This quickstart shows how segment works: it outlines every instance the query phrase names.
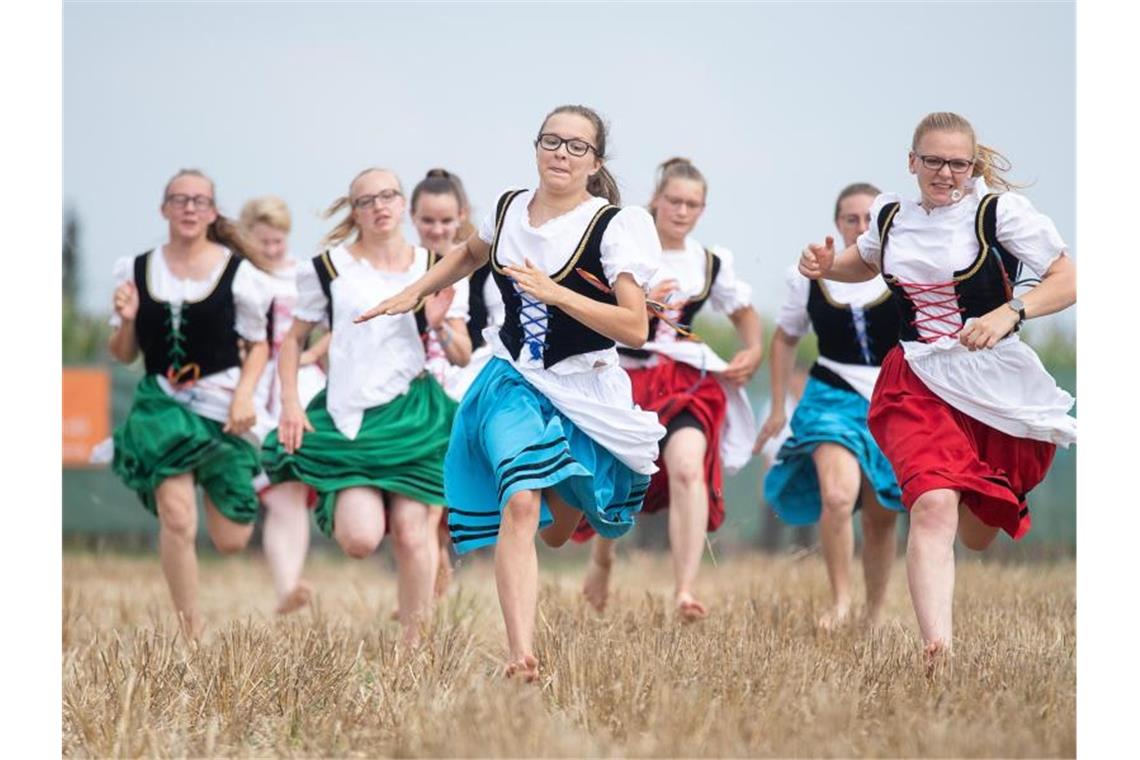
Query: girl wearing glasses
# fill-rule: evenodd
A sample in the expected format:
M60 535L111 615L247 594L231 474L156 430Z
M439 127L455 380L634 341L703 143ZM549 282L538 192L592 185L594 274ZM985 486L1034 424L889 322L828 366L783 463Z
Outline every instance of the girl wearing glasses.
M400 228L406 202L397 176L385 169L367 169L352 180L348 193L327 209L326 218L346 209L348 213L323 240L330 248L300 268L294 321L283 343L278 362L282 393L280 425L263 446L263 461L272 483L300 480L317 490L316 522L323 533L333 538L350 557L365 558L376 550L387 530L392 534L398 573L398 609L406 644L417 642L424 617L430 609L434 567L428 530L429 505L443 503L443 461L456 405L425 370L423 334L449 320L455 334L451 360L463 364L469 356L462 314L443 298L415 304L414 313L382 318L362 327L352 323L377 292L395 294L420 277L434 263L434 253L406 242ZM312 329L322 320L331 325L327 387L303 408L298 383L300 350Z
M266 412L259 418L259 439L264 440L281 415L281 386L276 367L281 347L292 322L292 312L297 300L298 262L288 255L287 241L291 228L291 215L284 201L274 195L249 200L243 207L240 216L242 232L250 243L249 260L267 274L273 300L268 315L269 366L262 376L256 394L258 407ZM308 604L312 588L301 577L310 537L308 506L312 503L312 490L299 480L270 485L263 473L259 478L259 498L265 509L262 543L277 596L278 614L286 614ZM317 343L301 353L298 377L298 390L302 403L307 404L325 385L325 376L317 362L326 353L329 335L325 334Z
M899 325L898 310L885 283L879 275L858 284L807 279L793 268L788 277L788 296L778 318L770 353L772 406L756 440L757 453L786 425L785 400L795 361L796 345L810 329L818 336L819 354L791 421L792 435L780 448L763 484L765 500L783 521L794 526L819 523L821 545L831 587L832 605L819 621L820 628L830 629L846 620L850 606L850 578L854 549L852 511L860 507L863 530L863 568L867 595L866 620L874 624L880 615L895 554L895 514L903 509L894 472L866 426L868 406L883 358L898 343ZM849 247L870 225L870 207L880 190L867 183L855 183L843 189L836 200L834 222Z
M159 551L163 570L184 635L195 640L201 633L202 621L198 605L198 572L195 545L198 523L195 486L204 487L207 530L216 548L225 554L239 551L248 543L259 505L252 481L259 470L254 425L256 421L255 388L268 359L265 321L271 298L263 276L242 256L245 252L234 225L216 211L214 182L198 170L181 170L167 183L160 210L170 230L167 243L137 256L118 259L114 267L114 310L109 351L119 362L132 363L141 353L145 369L125 423L114 432L112 469L159 520ZM245 345L245 359L240 355L239 342Z
M900 344L886 355L871 401L868 424L902 485L902 501L911 514L907 556L908 582L930 669L951 649L955 535L971 550L985 549L1001 529L1017 540L1031 528L1026 496L1045 476L1058 444L1066 447L1076 440L1076 420L1067 414L1075 400L1060 388L1016 332L1023 320L1058 312L1076 303L1075 267L1053 222L1021 195L1008 191L1014 186L1002 176L1010 165L998 152L977 143L972 125L956 113L929 113L914 131L908 166L917 179L919 198L913 201L894 194L879 195L871 206L872 226L838 255L831 240L808 246L801 255L799 271L809 278L861 282L881 273L897 299L901 317ZM1012 287L1024 266L1040 277L1040 284L1015 299Z
M707 249L690 235L705 210L708 182L688 159L674 158L662 163L649 207L663 251L661 267L651 282L650 299L665 305L664 314L649 321L649 341L639 349L620 347L621 362L631 377L634 402L656 413L668 432L660 444L659 470L652 478L642 511L668 510L675 583L674 605L682 620L690 622L707 616L707 607L694 596L694 586L708 532L717 531L725 517L723 473L734 474L750 459L755 430L754 417L744 387L758 368L762 355L761 321L750 302L751 287L736 276L731 252L722 248ZM727 364L690 331L695 315L706 305L732 319L744 346ZM603 609L607 601L609 576L614 556L614 541L602 537L594 542L583 593L597 610ZM575 540L588 540L594 531L584 522L575 533Z
M477 232L424 277L360 316L360 320L408 311L422 298L489 264L504 303L504 322L497 331L485 331L494 356L469 388L457 413L446 460L446 490L452 539L459 553L495 544L495 574L509 648L507 675L533 682L539 676L534 641L538 586L535 532L553 547L566 543L583 513L598 533L612 539L629 531L656 467L657 441L664 433L655 416L634 406L628 376L619 368L615 342L641 346L648 329L644 289L659 264L660 246L650 217L642 208L619 209L617 185L606 169L606 129L597 113L582 106L561 106L545 117L535 143L538 189L504 192Z

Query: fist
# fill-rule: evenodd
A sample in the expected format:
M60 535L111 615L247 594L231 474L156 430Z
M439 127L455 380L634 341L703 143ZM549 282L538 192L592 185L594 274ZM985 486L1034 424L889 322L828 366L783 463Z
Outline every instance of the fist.
M802 251L798 268L801 274L810 279L819 279L823 277L829 272L835 261L835 251L833 237L827 236L824 244L810 244Z
M113 301L115 312L120 318L126 321L132 321L136 318L139 307L139 299L138 292L133 282L127 281L115 289Z

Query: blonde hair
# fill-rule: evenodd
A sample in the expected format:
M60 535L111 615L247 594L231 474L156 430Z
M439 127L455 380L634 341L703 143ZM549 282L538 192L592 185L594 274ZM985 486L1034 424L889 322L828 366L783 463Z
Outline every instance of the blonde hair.
M915 128L912 143L912 151L917 151L918 144L923 136L932 131L947 131L963 133L969 136L974 147L974 163L972 176L982 178L988 187L1009 190L1025 187L1007 179L1004 175L1012 168L1011 162L1002 154L996 150L977 141L976 133L968 120L954 112L935 112L926 115Z
M258 223L265 224L283 233L289 233L291 229L291 216L287 205L280 197L268 195L248 200L242 209L239 218L241 225L245 231L249 231Z
M669 181L676 178L697 181L702 185L702 198L707 200L708 185L704 176L689 159L681 157L674 157L665 161L658 166L654 192L649 204L649 210L654 219L656 211L653 201L662 194Z
M359 231L352 215L351 188L362 177L373 172L379 172L389 175L394 179L402 196L403 188L398 176L391 170L380 167L371 167L361 171L350 181L348 193L336 199L325 211L321 216L327 220L346 208L349 212L337 225L320 240L321 247L332 248L342 243L355 233L359 237Z
M214 197L214 206L217 213L215 221L208 225L206 235L208 240L224 246L243 258L249 258L252 248L242 233L238 225L217 210L216 192L215 185L212 179L199 169L192 168L180 170L167 181L163 193L163 204L165 204L171 186L177 179L187 176L200 178L209 183L211 192Z

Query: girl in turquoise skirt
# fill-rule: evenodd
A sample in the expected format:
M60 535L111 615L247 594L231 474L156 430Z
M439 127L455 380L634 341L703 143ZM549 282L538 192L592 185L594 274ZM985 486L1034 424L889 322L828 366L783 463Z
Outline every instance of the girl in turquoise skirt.
M505 191L476 234L447 254L436 268L360 316L358 321L404 318L426 296L452 284L489 262L504 305L503 324L483 332L494 354L464 395L451 436L445 467L449 528L459 554L494 544L496 583L508 637L508 675L534 682L539 675L534 643L538 583L535 535L554 546L566 543L582 515L601 536L612 538L627 533L640 507L658 456L657 441L665 432L654 415L633 405L629 378L618 365L615 341L638 347L646 341L648 325L644 287L659 265L660 245L650 215L641 208L620 209L617 185L606 169L606 127L595 112L582 106L562 106L545 118L533 143L539 178L537 190Z
M865 619L873 624L880 615L894 558L896 513L902 511L901 492L890 464L866 426L869 401L884 356L898 341L898 310L886 285L880 277L861 283L810 281L794 269L788 276L788 298L780 313L771 348L772 409L754 445L757 452L786 426L785 397L794 364L796 345L809 329L817 334L820 354L791 420L792 437L785 441L764 481L764 498L783 521L795 526L819 523L821 547L831 587L832 601L817 623L823 628L830 629L846 621L851 605L851 570L854 550L853 511L860 509L863 532L862 560L866 591ZM870 205L879 191L870 184L856 182L840 192L835 205L835 224L849 246L868 228Z
M114 432L112 469L158 518L160 560L184 634L196 640L203 625L198 606L198 571L195 547L198 518L195 485L204 487L207 530L217 549L228 554L246 547L259 506L252 482L259 469L255 436L250 432L256 420L254 389L267 362L266 315L271 299L262 276L245 258L233 225L217 212L213 181L197 170L182 170L167 183L160 210L169 227L168 243L137 256L120 258L115 265L114 330L109 343L110 354L125 364L142 355L147 373L138 385L127 421Z
M374 553L386 532L392 533L398 571L398 609L406 643L417 641L421 622L431 606L433 565L428 524L429 505L444 504L443 463L456 404L425 370L425 334L449 324L451 360L462 365L470 358L470 344L465 332L465 314L448 299L421 300L412 313L378 319L363 327L351 323L375 298L375 293L395 294L423 275L436 259L435 253L406 242L400 229L406 203L398 177L385 169L368 169L352 180L348 194L334 202L326 216L348 209L348 216L324 239L329 248L300 269L294 321L277 357L283 405L278 429L268 437L263 448L263 463L272 483L300 480L317 490L316 522L324 534L334 538L349 557L362 558ZM299 356L311 329L322 320L331 325L327 387L302 409L297 382Z

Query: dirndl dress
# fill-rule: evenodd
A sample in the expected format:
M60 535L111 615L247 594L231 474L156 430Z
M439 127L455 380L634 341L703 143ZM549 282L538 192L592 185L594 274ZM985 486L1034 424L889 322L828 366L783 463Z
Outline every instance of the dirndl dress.
M262 462L272 484L296 480L311 486L318 493L314 516L318 527L327 537L333 535L337 493L346 488L365 486L403 495L429 505L443 504L443 463L456 404L430 375L422 374L411 382L407 391L382 405L365 410L357 437L349 439L337 427L327 409L327 391L321 390L309 404L305 412L314 431L304 433L301 446L291 454L285 451L274 429L262 447Z
M256 519L259 504L252 481L259 469L257 449L245 439L222 432L223 423L199 415L163 390L154 375L147 375L139 381L127 420L113 433L112 471L130 488L136 492L147 510L157 515L155 490L168 477L191 472L222 515L239 524L249 524Z
M843 446L856 458L862 473L874 489L879 503L888 509L899 512L904 511L900 488L891 465L867 426L868 401L854 389L838 387L813 376L809 378L790 422L792 434L781 447L764 480L764 499L784 522L793 525L815 524L820 519L822 507L819 478L812 455L820 444L831 443Z
M496 542L503 509L515 492L552 488L569 505L581 511L591 527L605 538L617 538L629 531L649 486L649 474L633 470L605 447L596 442L506 360L496 356L491 358L464 396L454 420L445 463L445 491L451 537L459 555ZM610 372L563 381L579 383L582 403L589 404L591 395L605 395L600 385L614 379L624 380L624 374L615 367ZM544 497L541 501L540 528L550 525L554 520Z

